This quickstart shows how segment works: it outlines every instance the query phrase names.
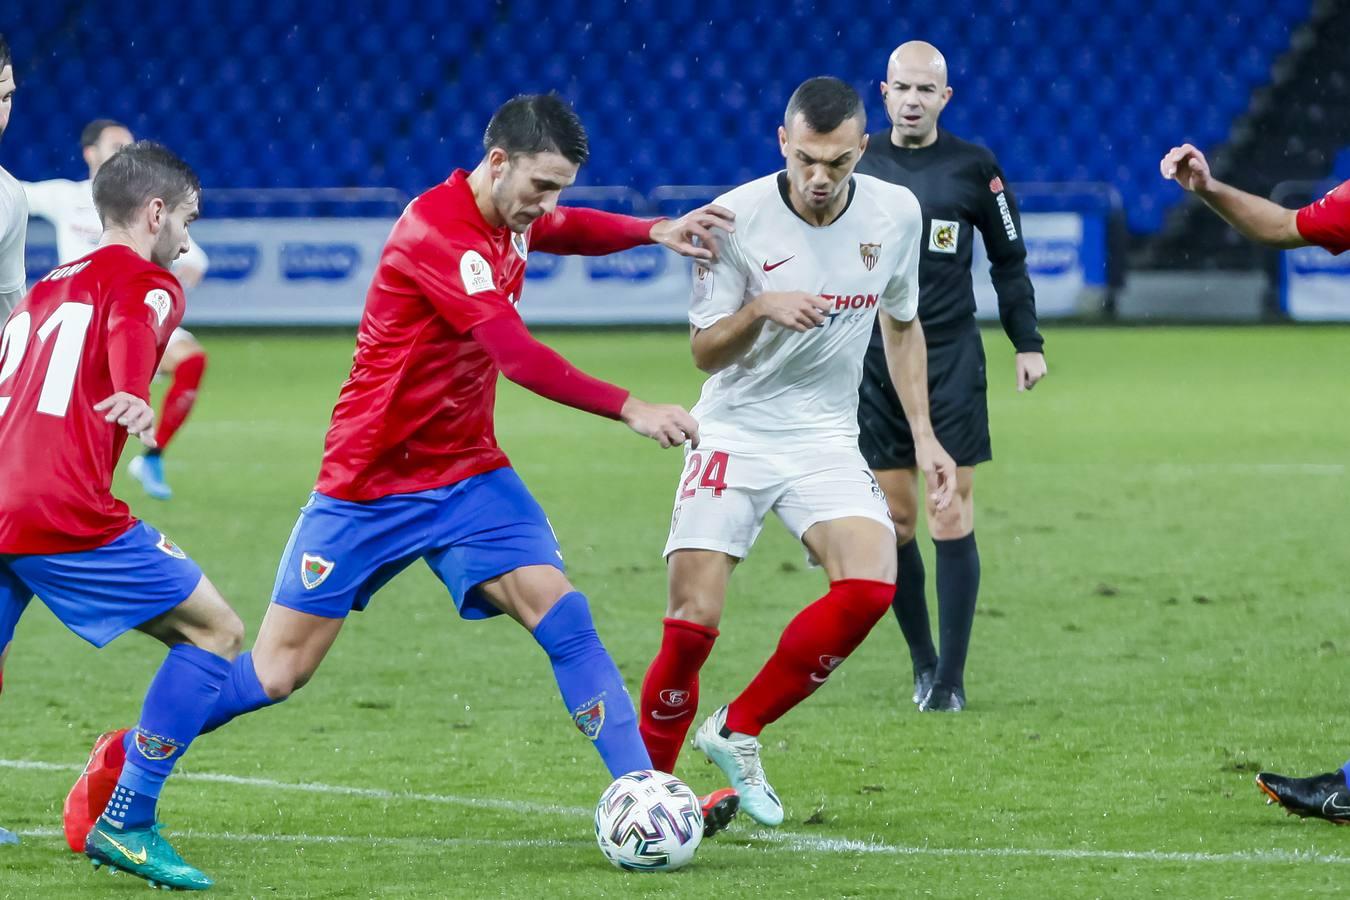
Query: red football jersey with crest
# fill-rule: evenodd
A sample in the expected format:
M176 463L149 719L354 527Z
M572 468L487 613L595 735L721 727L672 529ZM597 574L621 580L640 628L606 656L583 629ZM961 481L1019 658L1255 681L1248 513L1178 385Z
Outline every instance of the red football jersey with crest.
M563 206L535 221L523 235L487 223L478 207L464 170L457 170L448 180L415 198L397 221L384 248L367 295L351 372L343 385L333 413L316 489L326 495L352 501L367 501L390 495L427 490L510 465L494 436L493 415L498 368L472 335L473 328L501 316L517 317L529 251L600 256L650 242L651 220Z
M125 504L111 494L113 473L129 434L92 407L120 390L148 400L150 383L172 330L181 322L185 303L182 289L175 276L125 246L110 245L50 272L31 289L6 322L0 342L0 554L49 554L94 549L118 537L136 523Z
M1300 209L1297 214L1296 223L1299 232L1308 242L1322 247L1336 255L1350 249L1350 180L1342 183L1319 200Z

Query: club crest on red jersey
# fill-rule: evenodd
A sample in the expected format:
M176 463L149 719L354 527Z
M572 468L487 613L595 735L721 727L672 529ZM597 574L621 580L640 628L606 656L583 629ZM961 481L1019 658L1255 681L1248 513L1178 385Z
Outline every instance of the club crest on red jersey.
M880 243L860 243L860 255L865 268L869 271L873 270L879 259Z
M137 730L135 734L135 745L138 752L146 759L160 761L169 759L180 749L179 745L170 739L155 735L147 734Z
M688 700L690 695L689 691L673 689L662 690L659 695L661 702L670 707L679 707L684 705Z
M581 732L593 741L597 740L602 730L605 719L605 705L603 699L596 698L576 710L573 715L574 721Z
M186 559L186 553L169 539L165 535L161 534L156 545L157 549L174 558L179 559Z
M325 559L317 554L307 552L302 555L300 571L303 586L307 589L314 589L323 583L331 573L335 566L333 561Z
M162 289L153 289L145 295L144 303L155 313L157 325L162 326L166 320L172 308L172 302L169 293Z

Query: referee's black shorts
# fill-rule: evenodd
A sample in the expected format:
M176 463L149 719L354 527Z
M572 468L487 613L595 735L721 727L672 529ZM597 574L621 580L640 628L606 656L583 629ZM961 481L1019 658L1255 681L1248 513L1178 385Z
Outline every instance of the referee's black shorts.
M986 364L981 334L975 322L949 335L929 336L928 363L930 413L936 437L958 466L972 466L993 459L988 422ZM875 470L912 468L916 466L915 449L911 431L888 372L879 332L874 332L865 360L859 402L860 449L869 466Z

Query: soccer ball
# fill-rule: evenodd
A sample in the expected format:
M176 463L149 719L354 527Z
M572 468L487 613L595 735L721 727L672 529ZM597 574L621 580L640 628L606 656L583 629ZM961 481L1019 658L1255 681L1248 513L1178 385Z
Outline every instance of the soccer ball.
M642 871L672 871L682 867L691 861L702 840L704 823L699 799L685 783L672 775L653 770L644 770L622 775L603 792L596 809L594 821L598 845L610 862L622 869Z

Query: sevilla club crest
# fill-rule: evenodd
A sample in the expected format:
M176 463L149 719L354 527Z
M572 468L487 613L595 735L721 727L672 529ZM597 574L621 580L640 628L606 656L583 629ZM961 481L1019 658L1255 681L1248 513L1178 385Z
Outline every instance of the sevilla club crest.
M879 257L880 243L860 243L860 255L865 268L869 271L873 270L878 261Z
M688 700L690 695L688 691L675 689L668 689L660 692L659 696L661 701L665 704L671 707L679 707L684 705Z
M314 589L323 583L331 573L335 566L334 562L323 558L317 554L307 552L302 555L300 573L303 586L307 589Z
M574 721L581 732L593 741L597 740L603 727L605 719L605 705L603 699L597 698L574 712Z

